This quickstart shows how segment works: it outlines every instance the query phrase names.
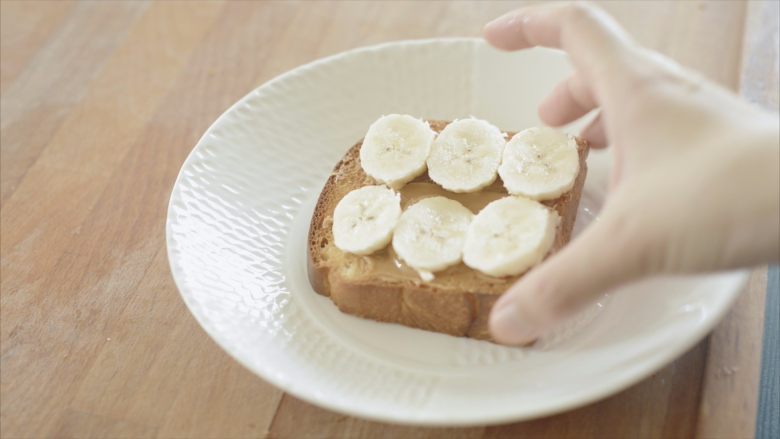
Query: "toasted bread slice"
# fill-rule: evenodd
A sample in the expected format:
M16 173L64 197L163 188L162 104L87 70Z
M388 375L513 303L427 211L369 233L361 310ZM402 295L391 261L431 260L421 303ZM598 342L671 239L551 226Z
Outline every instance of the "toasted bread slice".
M344 195L363 186L377 184L361 169L359 155L361 141L347 151L343 159L337 164L322 190L314 211L308 238L308 269L310 281L315 291L330 298L343 312L378 321L396 323L412 327L459 336L490 340L487 324L490 310L497 298L522 276L492 277L467 267L462 263L436 273L433 281L423 282L415 271L401 262L394 254L391 245L369 256L359 256L343 252L334 245L332 234L332 217L334 209ZM475 213L490 202L508 195L499 179L492 185L476 193L461 194L449 192L434 184L426 173L400 189L402 209L427 196L442 195L460 202ZM573 188L558 198L543 203L557 211L561 218L553 246L548 256L563 247L570 239L587 170L586 159L589 149L587 143L578 139L580 169ZM449 122L431 120L430 125L437 132L441 131Z

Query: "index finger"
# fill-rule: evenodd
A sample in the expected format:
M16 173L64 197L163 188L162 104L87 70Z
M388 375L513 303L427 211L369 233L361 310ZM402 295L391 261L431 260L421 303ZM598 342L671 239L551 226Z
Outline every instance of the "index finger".
M608 69L621 59L631 44L631 40L625 31L607 14L600 9L584 3L572 3L568 4L542 5L523 8L508 13L487 24L484 29L485 39L494 46L503 50L517 50L537 46L560 48L567 52L575 66L586 78L591 79L598 77L598 73Z

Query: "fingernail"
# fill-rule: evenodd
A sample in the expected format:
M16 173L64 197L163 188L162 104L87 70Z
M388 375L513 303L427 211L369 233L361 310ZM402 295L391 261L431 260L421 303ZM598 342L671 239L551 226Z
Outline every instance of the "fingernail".
M491 313L490 322L490 329L493 336L497 341L504 344L517 345L525 344L534 341L537 337L535 329L526 319L522 319L516 307L512 304L508 304L497 308Z
M485 25L485 29L496 30L512 26L518 22L518 18L516 13L508 13L489 22Z

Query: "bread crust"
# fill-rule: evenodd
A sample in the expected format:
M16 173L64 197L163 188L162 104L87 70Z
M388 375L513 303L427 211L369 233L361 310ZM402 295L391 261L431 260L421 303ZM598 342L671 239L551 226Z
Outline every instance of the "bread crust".
M422 281L414 273L402 279L382 279L371 275L372 256L354 256L341 251L332 243L332 214L338 202L346 193L363 186L377 183L360 168L359 154L362 140L349 149L330 175L318 199L309 229L307 250L308 272L310 283L316 292L330 298L342 312L382 322L396 323L411 327L454 335L492 341L488 329L488 316L493 305L500 295L524 274L499 278L487 276L469 268L448 269L436 274L436 281L428 283ZM585 141L577 139L580 169L572 189L558 198L543 203L557 211L561 218L553 246L546 258L560 250L570 239L587 171L586 159L590 148ZM438 132L450 122L430 121L431 127ZM414 181L430 182L426 172ZM446 282L451 271L452 282Z

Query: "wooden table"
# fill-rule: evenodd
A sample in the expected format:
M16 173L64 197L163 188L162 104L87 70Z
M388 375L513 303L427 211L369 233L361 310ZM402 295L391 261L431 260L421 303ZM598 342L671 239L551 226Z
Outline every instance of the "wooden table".
M512 425L461 429L428 429L380 424L334 414L286 395L241 367L211 341L186 310L170 277L165 253L164 226L167 199L179 167L203 131L231 103L273 76L319 57L363 45L398 39L479 34L482 24L516 4L488 2L195 2L22 2L2 0L2 151L1 170L2 341L0 432L1 437L144 437L148 436L235 437L499 437L628 437L751 436L754 430L766 270L757 269L739 302L712 335L679 359L636 386L598 403L554 417ZM764 81L763 88L754 88L750 97L777 106L775 75L760 61L772 52L761 29L776 25L774 3L682 2L603 3L640 41L734 89Z

